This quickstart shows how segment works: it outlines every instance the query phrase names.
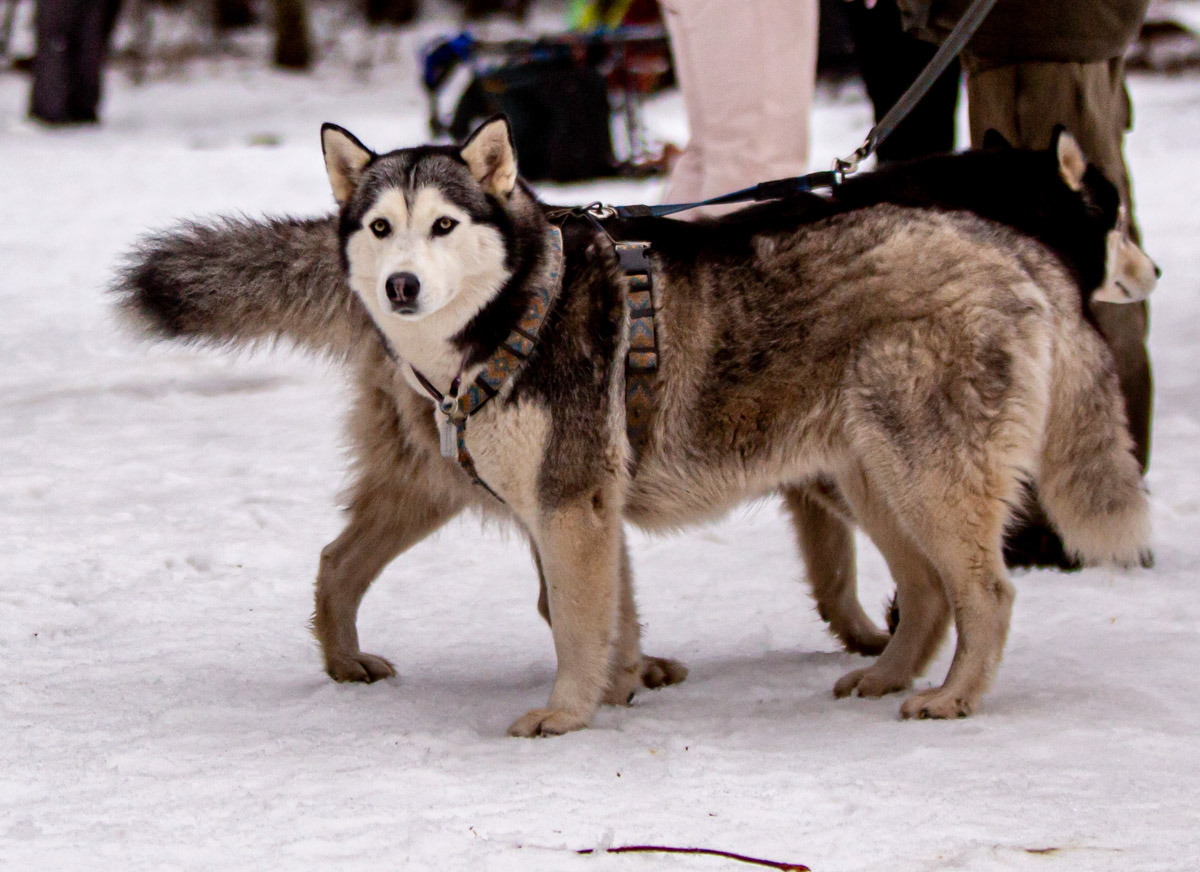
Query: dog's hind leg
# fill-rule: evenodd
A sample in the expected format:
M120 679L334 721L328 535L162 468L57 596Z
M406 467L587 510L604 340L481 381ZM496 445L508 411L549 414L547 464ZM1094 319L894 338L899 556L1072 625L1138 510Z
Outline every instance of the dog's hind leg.
M886 526L893 526L919 549L926 563L933 568L921 572L915 555L904 560L911 566L908 571L892 566L898 581L900 625L880 660L887 658L895 645L899 656L905 649L897 645L915 618L930 628L924 643L914 635L910 655L914 664L933 655L945 621L919 616L935 610L933 604L943 598L928 592L912 597L908 582L923 578L939 579L954 616L958 642L948 675L940 688L915 693L901 704L902 717L961 718L975 711L1001 660L1012 610L1015 590L1007 579L1002 557L1002 534L1019 478L1010 457L985 443L977 446L955 446L944 441L935 461L922 463L916 453L903 457L889 456L887 451L870 451L862 460L871 497L884 501L895 522L870 531L891 566L896 557L896 540L889 541ZM913 434L897 429L891 434L897 446L916 445ZM950 437L947 430L933 438Z
M674 659L643 655L640 649L640 627L634 595L632 575L627 546L625 546L621 567L621 594L616 651L610 673L610 682L603 701L611 705L627 705L639 688L655 689L680 683L686 679L689 671L685 665ZM531 545L531 550L539 580L538 611L547 624L551 625L548 594L545 575L537 549Z
M840 500L836 489L825 481L784 488L783 495L791 516L807 577L820 617L828 623L830 631L842 642L846 650L868 656L878 656L889 642L889 634L879 629L865 613L857 596L854 538L851 525L840 516L830 503Z
M947 512L967 512L968 521L956 530L932 525L925 540L941 576L953 608L958 641L950 669L942 686L913 694L901 706L902 717L935 718L964 717L972 713L993 678L1000 661L1008 632L1015 592L1006 576L1002 557L1001 538L1007 510L1001 501L971 507L951 499ZM909 604L901 600L901 622Z
M621 636L621 582L624 547L620 515L613 489L599 484L593 492L546 509L535 525L534 536L546 582L548 607L558 665L554 686L547 707L528 712L511 725L509 733L516 736L557 735L587 726L610 686L612 669L625 666L616 656L617 643Z
M846 427L874 498L884 501L899 528L932 565L953 611L958 640L950 669L943 686L911 695L900 707L903 717L950 718L971 714L995 674L1004 649L1015 593L1006 576L1002 556L1002 534L1022 481L1037 466L1048 397L1052 324L1034 286L1013 280L998 286L990 297L997 305L943 309L941 316L897 326L876 336L856 362L852 404ZM901 628L913 605L900 590Z
M876 494L860 468L838 476L838 485L867 534L883 555L896 584L900 618L895 632L879 657L871 666L848 673L835 684L834 694L842 698L855 692L862 697L875 697L909 688L914 678L922 673L944 638L950 615L941 583L934 568L899 526L891 511Z

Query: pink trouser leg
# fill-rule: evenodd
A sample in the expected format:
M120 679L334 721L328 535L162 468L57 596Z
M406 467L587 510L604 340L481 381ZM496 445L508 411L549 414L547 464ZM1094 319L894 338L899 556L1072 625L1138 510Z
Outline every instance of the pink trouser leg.
M664 200L674 202L706 198L766 180L802 174L807 169L810 107L815 83L817 0L663 0L662 4L691 131L690 143L670 176Z

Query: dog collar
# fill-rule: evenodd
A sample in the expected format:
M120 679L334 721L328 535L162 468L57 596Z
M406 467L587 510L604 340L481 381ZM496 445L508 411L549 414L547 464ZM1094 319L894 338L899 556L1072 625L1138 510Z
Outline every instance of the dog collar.
M536 290L531 301L514 328L493 354L489 356L471 384L460 393L462 371L454 379L448 392L444 395L418 370L410 365L414 377L435 402L434 416L438 427L441 454L445 457L454 458L476 484L504 502L479 476L465 444L466 421L501 392L504 386L519 374L534 351L539 333L559 289L563 265L563 244L561 232L557 226L550 225L550 265L544 281Z

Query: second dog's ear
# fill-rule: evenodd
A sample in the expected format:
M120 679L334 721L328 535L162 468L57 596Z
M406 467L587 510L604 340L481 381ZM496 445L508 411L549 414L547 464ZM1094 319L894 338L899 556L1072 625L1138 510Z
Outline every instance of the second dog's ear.
M1004 136L998 131L993 128L989 128L984 135L981 147L985 150L1011 150L1012 146Z
M1057 158L1060 175L1065 183L1074 191L1081 191L1088 164L1087 160L1076 139L1064 128L1060 126L1055 128L1054 135L1053 148Z
M468 138L461 148L460 154L475 179L487 192L499 196L507 196L515 187L517 176L516 157L509 122L505 115L498 115L481 124Z
M339 205L345 205L356 190L364 169L374 156L358 139L340 126L326 122L321 129L322 146L327 172L335 198Z

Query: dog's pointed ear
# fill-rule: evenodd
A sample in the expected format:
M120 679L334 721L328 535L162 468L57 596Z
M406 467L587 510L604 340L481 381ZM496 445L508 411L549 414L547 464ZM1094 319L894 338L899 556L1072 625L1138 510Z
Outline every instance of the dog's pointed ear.
M985 133L983 138L982 145L982 150L1011 150L1012 146L1002 133L993 128L989 128Z
M345 205L356 190L364 169L374 156L358 139L340 126L330 123L324 123L321 130L322 148L328 176L332 187L335 198L339 205Z
M488 192L497 196L507 196L514 190L517 178L517 165L510 125L505 115L498 115L482 123L468 138L461 148L460 154L476 181Z
M1074 191L1082 190L1084 177L1087 171L1088 163L1086 158L1076 139L1063 126L1056 126L1053 135L1053 143L1052 147L1057 157L1059 172L1064 182Z

